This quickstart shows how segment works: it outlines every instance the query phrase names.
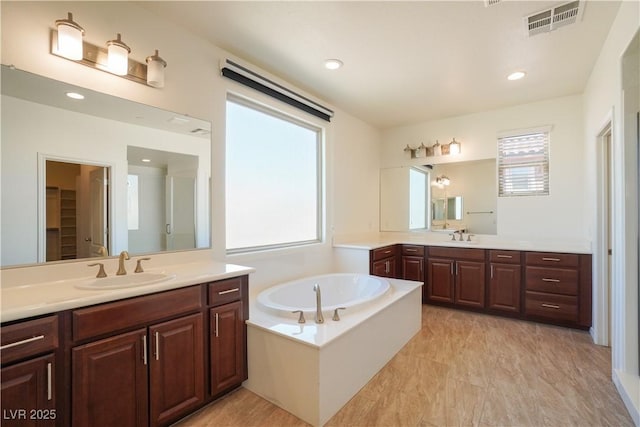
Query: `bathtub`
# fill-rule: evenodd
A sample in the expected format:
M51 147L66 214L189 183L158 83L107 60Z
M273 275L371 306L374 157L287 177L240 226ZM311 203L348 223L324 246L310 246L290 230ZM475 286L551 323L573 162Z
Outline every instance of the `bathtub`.
M396 279L385 279L373 276L350 274L331 274L305 278L273 286L250 298L250 317L247 323L248 363L248 380L244 383L245 387L314 426L322 426L350 400L421 328L421 283ZM297 315L290 312L301 309L306 313L316 313L314 286L317 282L320 286L325 324L315 324L313 315L308 316L305 324L299 324ZM332 321L332 311L338 307L348 307L340 312L341 321Z
M350 310L383 296L391 288L388 280L380 277L356 274L327 274L288 282L268 288L257 295L257 302L264 307L290 313L296 310L301 310L306 313L316 313L316 297L313 287L317 283L321 290L322 305L323 311L331 312L337 308L344 308Z

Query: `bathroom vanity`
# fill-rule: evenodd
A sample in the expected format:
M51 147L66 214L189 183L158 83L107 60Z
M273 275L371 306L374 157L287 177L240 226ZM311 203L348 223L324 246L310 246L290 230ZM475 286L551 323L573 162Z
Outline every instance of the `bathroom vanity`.
M75 290L75 296L47 304L33 301L23 306L22 311L50 311L21 319L17 296L10 295L11 289L2 289L10 301L3 301L2 346L2 381L3 425L74 426L164 426L174 422L240 385L247 377L246 322L249 313L248 296L248 268L199 267L195 264L189 274L178 274L170 283L137 287L139 295L122 298L123 292L114 289L110 302L107 291ZM62 289L39 297L36 289L33 295L34 300L55 294L65 295L74 291ZM106 301L96 304L87 303L97 294ZM135 292L129 288L124 294Z
M367 273L375 275L423 282L423 303L476 311L582 329L591 328L592 304L592 257L586 245L563 242L532 242L501 240L491 236L476 237L469 241L453 241L449 236L438 233L401 233L385 236L381 234L372 238L333 243L342 258L349 259L347 269L363 269L364 252L367 258Z

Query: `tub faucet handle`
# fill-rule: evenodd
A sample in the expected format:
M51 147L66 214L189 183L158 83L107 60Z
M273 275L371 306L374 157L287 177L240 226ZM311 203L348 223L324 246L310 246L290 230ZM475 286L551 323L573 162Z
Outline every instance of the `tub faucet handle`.
M292 311L292 313L299 313L298 323L300 323L301 324L306 322L306 320L304 316L304 312L301 310L295 310L297 311Z
M339 307L335 309L334 312L332 319L334 321L340 321L339 313L338 310L344 310L347 308L345 307Z

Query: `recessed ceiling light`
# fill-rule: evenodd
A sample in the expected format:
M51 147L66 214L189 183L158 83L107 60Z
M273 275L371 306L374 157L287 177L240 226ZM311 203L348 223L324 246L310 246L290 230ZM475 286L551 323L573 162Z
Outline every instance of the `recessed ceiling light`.
M526 76L526 72L522 71L517 71L508 75L507 78L509 80L517 80L521 79Z
M325 68L329 69L330 70L335 70L340 68L343 66L343 62L337 59L326 59L324 63Z
M84 95L74 92L67 92L66 95L67 97L78 100L82 100L85 98Z
M151 160L146 158L142 158L141 161L147 163L151 162Z

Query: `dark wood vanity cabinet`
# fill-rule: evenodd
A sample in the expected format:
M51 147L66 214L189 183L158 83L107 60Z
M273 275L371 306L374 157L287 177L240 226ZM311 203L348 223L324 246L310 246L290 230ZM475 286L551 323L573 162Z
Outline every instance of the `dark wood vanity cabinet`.
M481 249L453 248L449 247L428 247L428 262L425 299L429 301L453 304L466 307L481 308L485 307L485 250Z
M1 383L0 402L3 426L64 426L58 410L57 397L60 385L57 379L57 371L60 367L58 352L59 344L58 315L1 326Z
M397 278L397 272L398 270L397 265L398 261L397 256L397 245L391 245L385 247L374 249L370 251L370 271L372 275L384 277Z
M539 252L525 252L525 314L527 318L571 326L586 328L591 327L591 255Z
M77 310L73 312L73 329L79 337L99 335L104 331L100 320L122 316L115 322L126 328L136 328L135 330L73 347L71 351L72 405L73 426L93 425L97 419L104 426L157 426L168 425L201 405L205 399L204 336L203 330L202 294L200 285L185 288ZM170 305L171 309L164 313L156 312L157 308ZM170 316L175 318L162 320Z
M246 319L248 318L247 290L247 283L240 278L235 278L208 285L209 303L212 307L209 311L210 315L209 339L210 345L210 395L215 397L228 390L239 386L247 377Z
M517 251L493 250L489 250L489 279L487 309L515 314L519 314L521 306L521 278L522 274L521 259L521 252Z
M249 315L248 300L248 275L70 310L40 318L2 324L2 425L13 426L167 426L240 385L247 377L246 320Z
M423 282L424 281L425 259L425 247L420 245L401 245L401 279Z

